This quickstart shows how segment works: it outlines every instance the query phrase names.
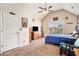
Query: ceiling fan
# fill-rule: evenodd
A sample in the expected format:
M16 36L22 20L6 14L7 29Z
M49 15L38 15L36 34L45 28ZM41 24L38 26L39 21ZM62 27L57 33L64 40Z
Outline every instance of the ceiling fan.
M44 7L40 7L38 8L42 10L38 11L38 13L41 13L45 11L52 12L54 10L49 10L54 6L50 5L48 8L45 2L45 7L43 8Z

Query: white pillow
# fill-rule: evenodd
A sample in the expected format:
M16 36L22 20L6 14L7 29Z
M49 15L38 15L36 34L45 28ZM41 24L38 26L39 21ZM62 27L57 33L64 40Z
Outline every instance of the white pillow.
M75 41L74 45L77 47L79 47L79 38Z

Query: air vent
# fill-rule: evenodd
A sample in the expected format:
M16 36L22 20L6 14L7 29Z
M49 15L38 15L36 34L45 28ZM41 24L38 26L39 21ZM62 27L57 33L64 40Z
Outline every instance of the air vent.
M13 12L10 12L10 14L15 15L17 15Z

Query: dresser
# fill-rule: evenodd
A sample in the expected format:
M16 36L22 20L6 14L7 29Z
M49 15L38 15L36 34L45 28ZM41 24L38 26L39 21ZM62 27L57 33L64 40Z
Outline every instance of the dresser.
M33 41L31 40L36 40L41 38L42 36L41 32L39 31L37 31L33 32L31 27L30 29L29 27L29 42Z

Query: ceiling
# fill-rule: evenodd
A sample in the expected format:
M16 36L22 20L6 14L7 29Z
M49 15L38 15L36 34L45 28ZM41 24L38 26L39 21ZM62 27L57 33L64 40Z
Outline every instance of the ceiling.
M1 3L3 4L0 3L0 8L6 8L4 9L8 8L12 8L17 9L17 10L22 12L22 9L25 9L26 13L25 11L26 15L28 12L30 17L31 16L33 18L38 19L42 19L46 14L47 16L48 12L39 13L37 12L41 9L37 8L40 7L38 6L45 7L45 4L43 3L17 3L19 4L15 3L3 3L5 4ZM52 8L51 9L51 10L56 11L57 10L64 9L76 15L78 15L79 13L79 4L77 3L47 3L47 5L46 3L47 7L51 5L54 7Z

